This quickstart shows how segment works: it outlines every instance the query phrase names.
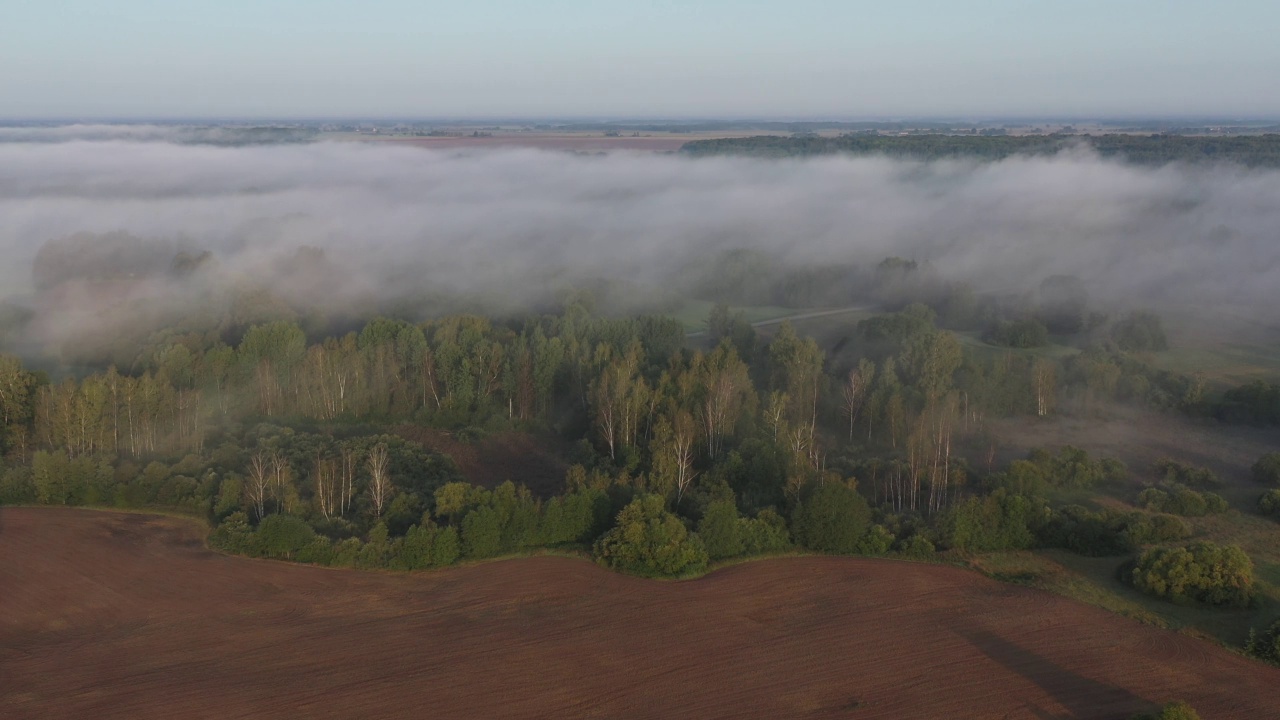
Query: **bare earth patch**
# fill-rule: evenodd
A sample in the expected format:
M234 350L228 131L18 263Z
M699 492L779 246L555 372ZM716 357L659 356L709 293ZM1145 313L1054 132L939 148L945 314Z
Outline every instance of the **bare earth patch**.
M1209 718L1280 717L1280 672L1203 641L1150 627L1040 591L1002 584L963 569L851 558L787 558L736 565L688 583L655 582L618 575L577 559L549 557L504 561L415 575L343 571L220 556L201 547L201 527L178 519L65 509L4 509L0 514L0 712L4 718L451 717L804 717L821 718L1062 717L1123 718L1171 698L1185 698Z

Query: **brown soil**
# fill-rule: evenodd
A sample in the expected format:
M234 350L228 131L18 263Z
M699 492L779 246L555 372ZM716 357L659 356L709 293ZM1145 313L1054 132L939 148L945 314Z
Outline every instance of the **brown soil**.
M1279 671L1191 637L1142 625L1047 593L1002 584L958 568L850 558L787 558L740 564L691 582L667 583L620 576L581 560L557 557L511 560L414 575L341 571L217 555L203 548L198 525L171 518L62 509L4 509L0 522L0 718L481 717L1124 718L1176 697L1188 700L1207 718L1280 717Z
M428 449L448 456L452 459L468 482L491 489L509 480L528 487L535 496L546 498L561 493L568 465L546 448L556 445L551 438L537 438L527 433L509 432L488 435L475 442L463 442L452 433L414 425L396 427L395 433L408 440L419 443Z

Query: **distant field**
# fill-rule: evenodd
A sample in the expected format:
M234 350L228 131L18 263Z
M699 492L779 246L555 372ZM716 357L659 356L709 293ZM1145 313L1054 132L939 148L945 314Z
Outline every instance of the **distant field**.
M178 519L69 509L0 509L0 715L7 718L420 717L480 717L1042 718L1052 717L1126 718L1174 698L1186 699L1207 718L1280 717L1280 671L1202 640L1143 624L1039 590L1002 583L961 568L883 560L827 557L792 557L738 564L693 581L660 582L617 575L586 561L561 557L516 559L411 575L325 569L218 555L202 548L200 525Z
M417 147L447 149L466 148L529 148L594 152L598 151L625 150L652 152L676 152L689 141L739 137L753 133L728 131L724 132L678 133L647 132L635 137L628 133L608 137L601 132L527 132L505 131L486 136L473 136L467 133L457 136L419 136L360 133L327 133L324 138L337 140L392 143Z

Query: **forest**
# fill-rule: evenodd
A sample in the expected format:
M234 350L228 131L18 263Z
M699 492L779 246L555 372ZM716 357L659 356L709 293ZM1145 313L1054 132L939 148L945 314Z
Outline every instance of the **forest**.
M252 298L174 326L152 326L130 360L114 345L98 353L82 347L76 371L34 369L14 354L0 355L0 503L166 509L205 518L212 526L209 543L228 552L344 567L416 570L533 551L587 554L610 568L651 577L687 577L736 558L796 552L852 554L953 562L985 554L1049 547L1085 557L1131 558L1126 582L1156 598L1208 607L1265 607L1252 560L1241 548L1196 538L1189 520L1228 512L1215 472L1174 458L1138 468L1070 446L1039 449L1011 462L999 457L995 421L1122 405L1227 423L1275 424L1280 417L1280 386L1260 381L1212 392L1201 377L1157 369L1149 358L1170 343L1158 313L1097 308L1078 278L1050 275L1033 292L1014 297L939 280L913 261L891 256L868 268L780 270L743 250L716 259L721 283L704 283L702 299L712 304L703 333L693 333L670 315L601 313L589 289L562 293L560 307L537 314L449 314L423 319L376 316L345 332L349 319L279 318L284 302L262 288L238 289ZM555 449L568 469L559 488L534 494L519 475L482 485L469 482L449 455L421 441L423 427L468 445L517 432ZM832 320L836 335L807 335L790 322L756 327L745 320L740 304L834 295L870 306L858 319ZM73 255L43 254L41 291L86 278ZM1254 469L1260 487L1280 483L1276 456L1267 456ZM190 255L178 253L161 273L198 274ZM1051 339L1080 346L1069 356L1034 352ZM1276 512L1274 489L1251 512ZM1268 658L1270 634L1250 646ZM1104 494L1122 499L1121 506L1087 500Z
M1225 137L1161 134L1140 135L1130 134L1079 135L1065 134L1023 136L926 134L912 135L880 135L874 132L858 132L833 137L804 134L793 136L764 136L695 140L682 145L681 152L692 156L735 155L772 158L817 156L834 154L875 155L919 161L954 159L998 160L1010 157L1055 155L1079 146L1088 148L1102 157L1117 157L1138 165L1161 165L1172 162L1199 163L1211 162L1234 163L1250 167L1280 167L1280 134L1244 135Z

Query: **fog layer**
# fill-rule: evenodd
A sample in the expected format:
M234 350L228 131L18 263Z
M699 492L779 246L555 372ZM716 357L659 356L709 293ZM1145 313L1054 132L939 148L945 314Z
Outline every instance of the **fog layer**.
M30 292L32 262L41 243L80 232L124 232L212 252L223 268L270 283L282 259L302 246L318 247L338 273L311 290L326 301L400 293L492 294L514 301L546 291L548 283L600 276L662 286L691 259L738 247L761 249L793 262L873 264L891 254L928 263L938 274L986 289L1015 291L1032 288L1048 274L1073 274L1085 279L1093 297L1123 304L1215 307L1274 322L1280 266L1280 173L1226 166L1139 168L1081 153L1000 161L919 163L844 157L789 161L626 154L591 156L529 150L449 152L371 143L335 142L220 148L163 141L85 140L70 132L71 141L0 142L0 248L4 254L0 296Z

